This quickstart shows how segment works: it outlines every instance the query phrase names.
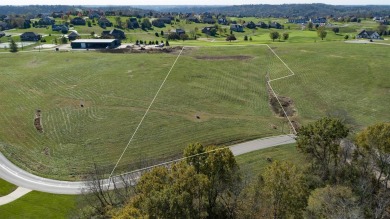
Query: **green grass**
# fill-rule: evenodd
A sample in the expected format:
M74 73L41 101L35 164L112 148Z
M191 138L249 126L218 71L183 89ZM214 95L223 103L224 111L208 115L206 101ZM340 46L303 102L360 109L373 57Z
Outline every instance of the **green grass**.
M270 158L274 161L287 161L298 166L305 163L305 159L303 155L297 151L295 144L290 144L264 149L260 150L238 156L236 158L238 164L239 164L240 168L244 173L248 174L252 174L252 177L256 177L257 175L262 173L264 170L270 163L266 158Z
M16 186L2 179L0 179L0 197L3 196L7 195L13 191L17 188Z
M39 192L33 191L15 201L5 205L0 206L0 212L1 218L23 219L27 218L31 219L36 218L36 219L45 218L69 218L72 214L76 207L76 196L66 195L57 195Z
M30 54L4 54L0 60L1 70L0 97L3 101L0 106L3 115L0 119L0 150L19 166L40 175L64 179L79 179L96 163L111 170L125 147L178 54L109 54L90 52L49 52ZM265 84L265 74L270 71L271 80L291 73L265 46L252 46L243 47L217 47L187 48L179 59L119 164L117 173L179 156L186 145L195 142L206 144L227 145L256 138L281 134L284 121L270 112ZM297 75L271 83L279 95L292 97L298 113L293 119L305 124L331 113L348 117L357 129L388 119L389 102L385 101L390 87L385 71L390 54L380 45L350 44L339 42L318 42L308 44L275 42L271 46ZM36 109L42 109L44 133L38 133L33 126L34 113ZM277 130L270 129L270 124L277 125ZM80 107L81 100L85 107Z

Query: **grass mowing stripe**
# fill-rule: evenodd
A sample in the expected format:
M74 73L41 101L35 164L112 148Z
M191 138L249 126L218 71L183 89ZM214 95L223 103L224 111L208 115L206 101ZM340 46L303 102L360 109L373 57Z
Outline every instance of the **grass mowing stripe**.
M163 81L155 95L147 109L141 120L136 128L134 132L118 160L115 165L109 176L109 178L111 178L113 173L118 165L123 156L131 142L135 135L142 123L150 109L158 95L160 91L164 85L171 72L180 56L184 49L184 47L183 47L180 52L173 64Z

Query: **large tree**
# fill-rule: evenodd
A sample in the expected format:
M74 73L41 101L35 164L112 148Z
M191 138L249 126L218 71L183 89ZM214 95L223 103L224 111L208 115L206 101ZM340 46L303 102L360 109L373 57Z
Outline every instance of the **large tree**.
M314 167L319 171L319 173L324 180L328 179L330 171L334 167L338 165L338 154L340 147L340 141L348 135L349 131L347 127L338 119L331 118L325 117L315 122L302 127L297 134L297 148L311 159Z
M303 173L294 165L288 162L281 162L275 161L265 169L263 176L264 181L263 192L263 196L268 199L268 205L265 209L270 211L263 210L263 213L267 214L267 218L286 218L289 216L300 218L304 209L306 206L306 199L308 192Z
M362 149L364 155L370 158L373 162L377 170L376 175L377 186L379 187L382 183L386 188L389 187L390 179L390 123L381 123L369 127L357 135L356 142L358 147Z
M270 37L274 42L274 40L279 38L280 36L279 32L275 31L271 31L273 32L270 32L269 37L270 35Z
M324 27L319 27L317 30L317 34L322 40L327 36L327 32Z

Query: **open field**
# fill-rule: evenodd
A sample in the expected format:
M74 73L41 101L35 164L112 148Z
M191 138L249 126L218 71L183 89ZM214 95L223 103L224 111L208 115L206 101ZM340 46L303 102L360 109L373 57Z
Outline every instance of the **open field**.
M177 54L136 54L68 53L50 53L22 54L4 55L0 61L3 68L1 86L2 111L1 124L2 152L18 165L37 174L58 178L78 177L92 167L93 162L111 169L130 138L167 73L176 58ZM268 107L265 89L265 71L266 57L270 56L265 46L245 47L245 56L240 56L242 49L220 48L186 49L183 53L135 137L119 166L119 170L126 168L127 164L180 155L184 147L189 143L198 141L207 144L221 144L257 138L281 133L281 129L275 130L270 128L270 123L280 124L280 119L273 117ZM43 133L39 133L34 127L33 122L36 109L41 109ZM221 59L213 59L220 56L224 54Z
M47 52L31 54L2 54L0 61L2 67L0 89L1 105L0 128L1 151L16 164L37 174L59 179L79 179L96 163L110 172L121 154L179 53L168 54L113 54L89 52L68 52L61 53ZM265 75L269 71L271 80L291 74L285 66L263 45L258 46L185 48L136 134L120 162L115 174L132 169L178 157L187 144L195 142L206 144L225 144L289 132L288 127L284 120L273 115L268 104L268 95L266 91ZM273 48L295 73L292 77L271 82L278 95L291 97L298 113L292 118L303 124L329 114L345 117L357 128L388 119L389 102L385 99L390 93L390 86L386 76L390 52L379 45L349 44L332 42L305 44L271 44ZM41 109L43 133L39 133L35 128L33 122L36 109ZM270 127L275 124L276 130Z
M33 191L28 194L15 201L5 205L0 206L0 214L2 218L23 219L27 218L31 219L50 218L70 218L72 212L76 210L76 200L77 196L67 195L57 195L39 192Z

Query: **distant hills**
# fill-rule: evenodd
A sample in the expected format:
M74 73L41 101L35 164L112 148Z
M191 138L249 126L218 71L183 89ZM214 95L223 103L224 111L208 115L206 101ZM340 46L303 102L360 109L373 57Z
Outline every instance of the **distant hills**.
M68 11L78 9L87 10L91 9L112 10L125 10L136 11L140 13L146 13L150 11L169 12L194 13L197 14L207 12L232 16L240 16L273 17L294 17L303 16L307 17L320 16L329 16L331 15L336 17L341 16L369 17L380 16L390 16L390 5L381 5L351 6L333 5L319 4L294 4L272 5L258 4L260 5L245 5L223 6L163 6L159 5L153 6L144 6L140 5L134 6L77 6L55 5L41 5L19 6L0 6L0 14L28 14L49 13L55 11Z

